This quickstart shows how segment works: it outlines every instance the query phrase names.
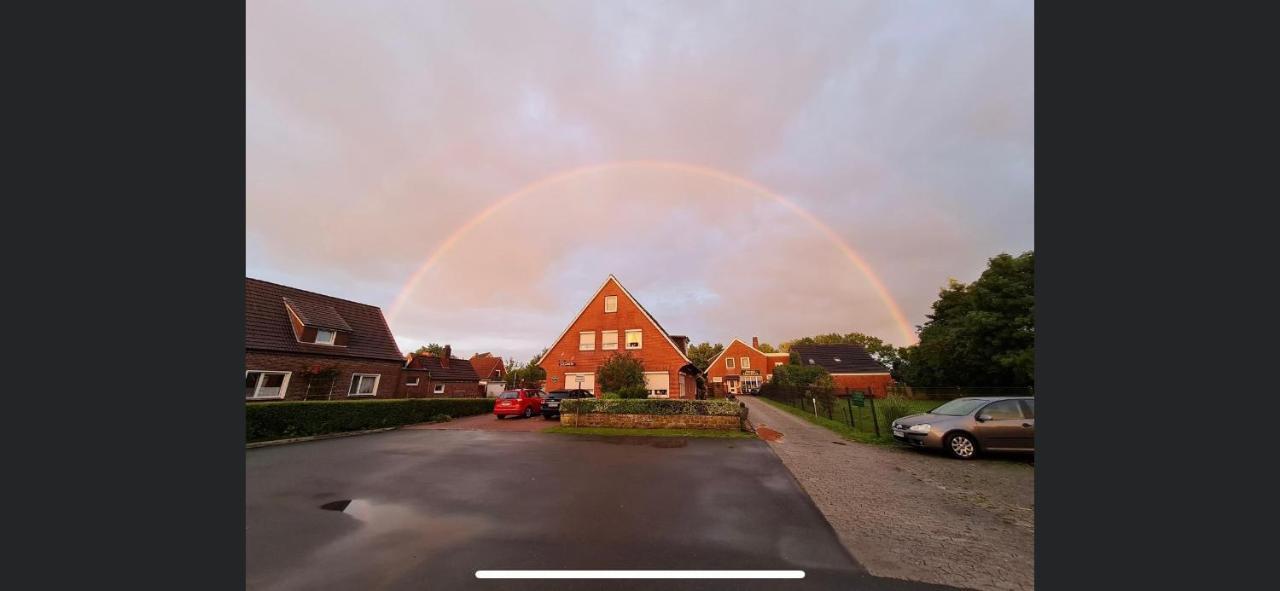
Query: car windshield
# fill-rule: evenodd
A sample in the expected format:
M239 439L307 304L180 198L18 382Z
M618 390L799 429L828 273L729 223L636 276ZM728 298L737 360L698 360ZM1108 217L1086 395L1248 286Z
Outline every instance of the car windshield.
M985 404L988 401L973 399L958 399L949 401L930 411L931 414L945 415L950 416L963 416L971 413L979 407Z
M498 397L501 399L519 399L519 391L505 391Z

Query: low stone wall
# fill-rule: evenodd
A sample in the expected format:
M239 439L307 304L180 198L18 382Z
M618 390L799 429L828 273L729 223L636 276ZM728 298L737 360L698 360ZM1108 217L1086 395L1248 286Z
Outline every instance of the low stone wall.
M685 415L586 413L582 414L572 413L563 413L560 415L561 425L569 427L599 427L657 429L694 429L717 430L738 430L740 426L740 417L719 415Z

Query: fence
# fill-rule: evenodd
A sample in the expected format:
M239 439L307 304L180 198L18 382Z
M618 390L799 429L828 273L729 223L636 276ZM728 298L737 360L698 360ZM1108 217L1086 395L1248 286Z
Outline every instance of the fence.
M833 426L856 435L885 440L890 438L890 423L900 417L929 411L947 400L967 396L993 395L1010 396L1033 396L1032 388L923 388L903 386L890 386L887 391L891 398L872 398L870 389L842 388L797 387L765 383L758 396L791 406L807 414L839 424Z

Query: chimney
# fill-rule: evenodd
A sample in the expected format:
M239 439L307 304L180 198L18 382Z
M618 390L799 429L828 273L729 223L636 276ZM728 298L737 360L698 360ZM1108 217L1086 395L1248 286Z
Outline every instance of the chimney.
M451 356L452 351L450 345L446 344L443 349L441 364L442 367L448 367Z
M753 336L752 345L753 348L759 349L759 340L757 336Z

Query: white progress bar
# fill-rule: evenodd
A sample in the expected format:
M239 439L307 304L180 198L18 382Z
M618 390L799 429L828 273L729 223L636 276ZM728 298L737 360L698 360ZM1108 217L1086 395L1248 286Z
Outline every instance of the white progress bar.
M804 570L478 570L474 572L477 579L802 579L806 576Z

